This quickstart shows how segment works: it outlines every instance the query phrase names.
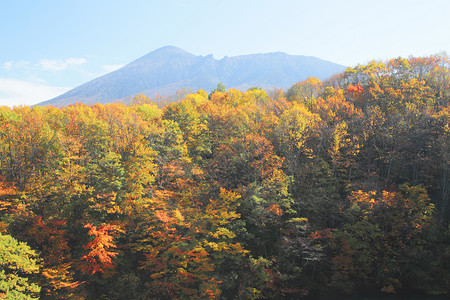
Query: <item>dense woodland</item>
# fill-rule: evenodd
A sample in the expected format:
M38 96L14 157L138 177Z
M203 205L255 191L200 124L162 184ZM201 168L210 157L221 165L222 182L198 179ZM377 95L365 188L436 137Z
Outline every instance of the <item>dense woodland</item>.
M273 90L268 93L256 87L244 92L220 86L209 94L203 90L187 95L183 100L159 107L143 95L135 97L132 104L74 105L63 107L0 107L0 298L85 299L294 299L365 293L415 293L444 296L450 293L450 61L446 54L421 58L397 59L354 67L323 82L313 78L297 83L286 91Z

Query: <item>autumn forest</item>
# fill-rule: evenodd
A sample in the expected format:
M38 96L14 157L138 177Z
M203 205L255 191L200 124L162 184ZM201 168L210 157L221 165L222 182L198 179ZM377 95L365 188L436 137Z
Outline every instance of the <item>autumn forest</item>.
M284 91L275 89L267 92L256 87L244 92L219 86L213 91L202 90L185 95L178 101L159 106L145 95L135 96L131 104L70 105L64 108L45 106L0 107L0 298L17 299L318 299L333 295L382 295L415 293L420 295L449 296L450 287L450 60L446 53L433 56L372 62L351 68L324 81L310 77Z

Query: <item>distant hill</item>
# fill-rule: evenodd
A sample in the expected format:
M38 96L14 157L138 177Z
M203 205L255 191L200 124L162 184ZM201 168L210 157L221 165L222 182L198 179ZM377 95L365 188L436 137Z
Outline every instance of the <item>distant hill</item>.
M97 78L79 86L55 98L43 102L38 105L50 105L61 107L77 102L89 104L113 102L129 98L139 93L143 93L151 97L157 95L170 95L184 88L188 88L194 92L199 89L203 89L208 92L215 88L220 81L228 88L236 88L245 90L253 86L269 89L275 87L285 89L309 76L324 79L345 69L344 66L309 56L290 55L281 52L228 57L218 60L211 55L205 56L196 56L179 48L171 46L167 46L149 53L125 66L120 69Z

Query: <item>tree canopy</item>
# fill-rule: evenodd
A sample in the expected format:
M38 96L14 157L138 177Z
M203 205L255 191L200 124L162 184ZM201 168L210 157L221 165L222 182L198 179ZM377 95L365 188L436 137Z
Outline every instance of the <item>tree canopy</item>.
M211 94L201 90L160 108L142 94L131 104L73 105L63 108L47 107L0 107L0 296L13 299L40 297L44 299L268 299L314 297L325 294L392 293L412 292L448 296L450 289L450 63L446 54L421 58L400 58L353 67L325 81L310 78L296 84L285 92L268 93L255 87L244 92L219 85Z

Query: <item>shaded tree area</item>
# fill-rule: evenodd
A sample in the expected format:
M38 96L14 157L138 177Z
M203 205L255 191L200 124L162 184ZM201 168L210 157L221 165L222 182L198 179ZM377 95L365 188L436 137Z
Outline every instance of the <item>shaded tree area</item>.
M278 91L271 96L257 87L244 92L220 86L209 94L202 89L160 109L149 99L140 94L131 105L113 104L89 106L78 104L64 108L34 107L0 108L0 261L1 267L0 296L16 293L26 298L67 299L278 299L319 298L324 295L390 294L411 292L446 296L450 290L449 169L450 153L450 63L446 54L422 58L396 59L354 67L323 82L313 78L297 83L285 92Z

